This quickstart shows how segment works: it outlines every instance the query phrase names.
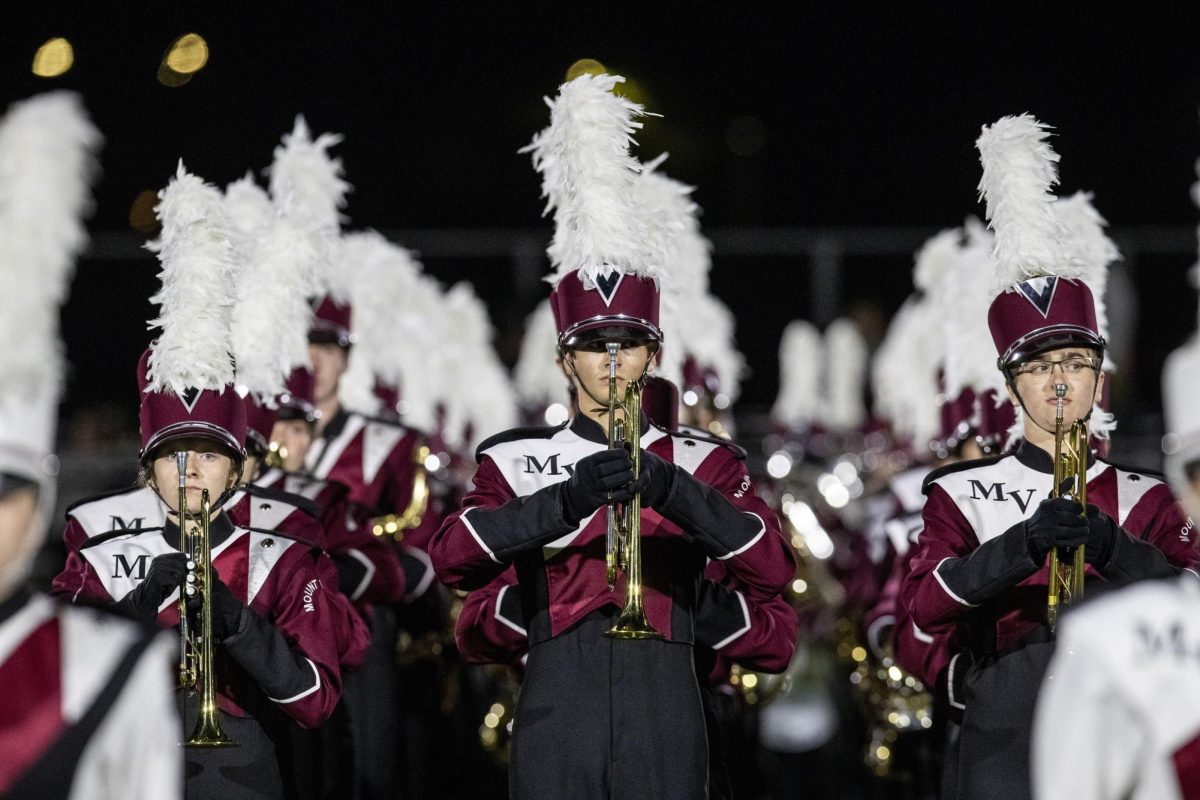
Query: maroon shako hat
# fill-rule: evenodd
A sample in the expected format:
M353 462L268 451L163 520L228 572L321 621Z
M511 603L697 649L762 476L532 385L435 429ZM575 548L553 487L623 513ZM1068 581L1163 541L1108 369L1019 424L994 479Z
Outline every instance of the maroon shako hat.
M247 415L243 400L230 385L220 390L189 388L179 395L170 389L148 391L150 362L152 351L148 349L139 360L137 374L140 402L139 419L143 459L147 457L159 446L175 439L197 437L209 439L240 455L244 455L247 432Z
M1002 370L1046 350L1075 345L1084 346L1103 352L1105 343L1098 329L1094 300L1090 289L1082 280L1055 276L1028 278L1009 288L994 299L988 311L988 323L998 356L998 364Z
M661 342L663 337L659 324L659 308L660 294L656 281L615 270L592 281L578 271L569 274L561 280L551 292L551 301L561 346L570 347L599 329L616 327L628 329L635 338L643 338L648 341Z
M351 307L347 304L337 302L333 297L326 295L315 303L312 324L309 333L309 341L315 344L336 344L344 348L349 347L353 342L351 323Z
M277 397L278 417L284 419L302 418L310 422L316 421L321 415L315 405L315 381L312 371L306 368L301 367L293 370L286 382L286 391Z

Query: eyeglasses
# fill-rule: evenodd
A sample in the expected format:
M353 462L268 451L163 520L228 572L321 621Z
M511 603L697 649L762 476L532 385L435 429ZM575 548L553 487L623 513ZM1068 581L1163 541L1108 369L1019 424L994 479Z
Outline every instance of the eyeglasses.
M1060 368L1064 376L1072 377L1081 375L1086 371L1093 371L1098 370L1098 364L1095 360L1083 357L1073 357L1055 361L1042 360L1028 362L1015 370L1016 375L1029 375L1035 377L1045 377L1051 375L1055 368Z

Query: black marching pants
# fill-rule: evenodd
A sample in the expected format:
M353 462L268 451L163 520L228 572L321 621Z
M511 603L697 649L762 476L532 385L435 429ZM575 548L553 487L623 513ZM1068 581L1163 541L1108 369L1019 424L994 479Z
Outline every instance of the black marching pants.
M591 614L573 629L531 648L515 718L510 774L510 796L516 800L643 800L702 800L708 796L708 750L704 717L690 644L652 640L619 641L603 636L616 614L615 607Z

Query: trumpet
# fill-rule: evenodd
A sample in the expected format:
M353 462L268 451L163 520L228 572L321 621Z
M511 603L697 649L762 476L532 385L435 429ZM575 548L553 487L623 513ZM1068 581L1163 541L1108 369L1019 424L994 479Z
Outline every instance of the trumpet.
M221 729L215 698L214 649L212 630L212 573L209 518L210 500L207 489L202 492L199 515L189 515L186 492L186 452L177 452L180 546L187 559L188 572L181 583L179 604L180 624L180 652L179 677L181 689L194 693L199 683L200 705L198 718L192 734L183 744L188 747L210 748L237 746ZM193 633L189 621L188 599L195 597L200 594L201 606L198 633Z
M1064 397L1068 388L1066 384L1056 384L1057 408L1056 412L1053 497L1071 496L1079 503L1086 516L1086 501L1088 429L1085 420L1079 419L1067 429L1063 417ZM1047 602L1047 620L1050 630L1055 631L1060 606L1066 606L1082 598L1084 593L1085 548L1081 545L1074 549L1072 564L1062 564L1058 548L1051 550L1048 559L1049 584Z
M636 495L626 503L619 504L610 500L607 506L606 553L606 576L609 589L615 589L618 569L626 573L627 579L624 605L614 625L604 635L618 639L660 639L664 636L652 627L646 618L643 603L643 586L641 572L641 511L640 496ZM623 399L618 398L617 363L620 343L610 342L606 345L609 358L608 442L610 448L626 446L632 455L634 476L640 475L641 445L642 380L627 383Z

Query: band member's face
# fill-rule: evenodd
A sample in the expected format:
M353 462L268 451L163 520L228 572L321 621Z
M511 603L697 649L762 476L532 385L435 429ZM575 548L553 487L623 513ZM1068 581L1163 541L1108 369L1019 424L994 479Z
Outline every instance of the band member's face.
M1063 414L1064 426L1069 426L1089 413L1095 400L1099 399L1105 375L1100 371L1101 360L1095 351L1081 347L1066 347L1042 353L1022 365L1017 371L1016 386L1027 412L1043 430L1053 431L1055 427L1058 400L1055 389L1057 384L1066 384L1067 391L1063 399Z
M202 492L207 489L211 503L215 501L222 493L233 486L238 477L232 459L221 451L218 446L204 439L185 439L165 445L163 454L153 460L153 484L172 512L178 512L178 475L176 451L186 452L185 480L188 512L195 513L200 511Z
M25 577L25 572L36 549L41 525L38 502L38 492L35 487L27 486L4 493L0 498L0 600Z
M346 370L348 360L347 351L336 344L317 344L309 343L309 354L313 367L315 400L319 404L326 403L337 397L339 379Z
M573 349L568 354L568 359L573 360L577 378L592 396L604 400L608 398L609 370L609 356L606 350L602 348ZM622 399L627 383L632 380L636 380L642 376L654 355L649 345L641 344L634 346L620 348L617 357L617 380L618 396ZM581 398L580 403L587 402L585 393Z
M307 452L312 442L313 436L312 425L305 420L297 419L277 421L272 429L271 438L272 444L277 444L283 461L283 469L287 472L297 472L302 469Z

